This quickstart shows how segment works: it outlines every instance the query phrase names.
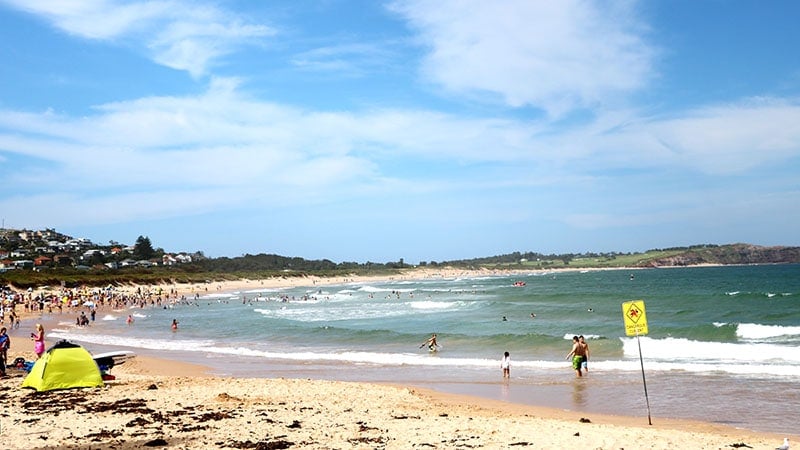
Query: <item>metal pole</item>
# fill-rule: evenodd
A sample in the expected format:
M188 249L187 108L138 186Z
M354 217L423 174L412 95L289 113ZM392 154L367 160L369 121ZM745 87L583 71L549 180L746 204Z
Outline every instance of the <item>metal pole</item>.
M643 360L640 341L638 332L638 328L636 334L636 335L639 352L642 374L644 390L646 401L648 416L648 421L649 425L652 425L650 407L649 403L649 399L646 385L646 381L644 369Z

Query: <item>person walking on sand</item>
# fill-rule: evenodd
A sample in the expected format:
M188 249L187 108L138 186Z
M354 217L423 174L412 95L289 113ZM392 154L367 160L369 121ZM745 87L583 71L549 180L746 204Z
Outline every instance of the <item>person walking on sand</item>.
M573 345L571 351L567 354L566 359L572 358L572 366L576 373L576 377L582 377L581 367L584 357L584 349L581 345L579 341L579 337L577 335L572 337Z
M589 347L585 340L584 336L580 334L579 338L579 342L583 348L584 352L583 359L581 365L582 369L584 370L586 375L588 375L588 361L590 354Z
M504 379L509 379L510 377L510 355L508 351L506 351L501 361L501 367Z
M173 319L171 327L172 331L177 331L178 327L178 321L175 319Z
M37 359L41 358L41 357L45 350L45 341L44 343L45 332L43 326L40 324L36 324L36 333L31 333L31 337L34 341L34 350L37 356Z
M7 358L7 353L10 348L10 339L6 332L7 331L5 327L1 327L0 330L0 376L6 376Z

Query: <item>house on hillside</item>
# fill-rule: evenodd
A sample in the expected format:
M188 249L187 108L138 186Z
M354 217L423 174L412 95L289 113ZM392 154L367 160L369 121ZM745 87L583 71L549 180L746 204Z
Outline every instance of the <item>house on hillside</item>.
M75 263L74 259L70 256L65 254L58 254L60 255L55 255L53 258L53 262L58 266L71 266L75 264Z
M85 251L82 255L82 259L86 260L87 259L91 259L97 254L104 256L106 255L105 251L98 249L92 249Z
M40 256L34 259L34 266L37 267L43 267L51 265L53 263L53 259L49 257L45 256Z
M18 269L32 269L34 266L34 261L30 260L17 260L12 262L12 267L14 267Z

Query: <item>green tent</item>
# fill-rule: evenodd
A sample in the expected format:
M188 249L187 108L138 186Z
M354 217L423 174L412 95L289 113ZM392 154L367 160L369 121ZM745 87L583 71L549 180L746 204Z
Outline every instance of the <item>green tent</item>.
M34 389L38 391L45 391L83 387L92 387L103 386L103 381L99 368L89 352L80 346L66 341L60 341L49 349L36 361L27 377L23 381L22 386Z

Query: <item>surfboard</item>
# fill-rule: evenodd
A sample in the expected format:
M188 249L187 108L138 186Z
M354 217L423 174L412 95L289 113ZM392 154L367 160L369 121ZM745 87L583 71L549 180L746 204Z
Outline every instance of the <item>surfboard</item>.
M121 364L137 356L133 351L113 351L94 355L93 358L98 365L98 366L110 368Z

